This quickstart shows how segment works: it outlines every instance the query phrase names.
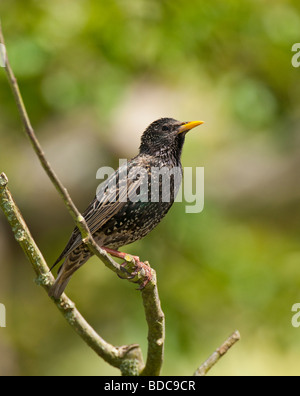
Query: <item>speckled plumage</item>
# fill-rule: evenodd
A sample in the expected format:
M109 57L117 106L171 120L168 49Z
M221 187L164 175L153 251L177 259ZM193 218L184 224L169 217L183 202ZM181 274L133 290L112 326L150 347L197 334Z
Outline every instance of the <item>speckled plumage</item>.
M122 165L99 189L95 198L83 214L88 226L95 240L100 246L116 250L123 246L139 240L152 231L167 213L172 205L181 182L182 168L180 159L186 132L203 122L182 123L171 118L162 118L152 123L145 131L142 136L139 154L126 164ZM56 262L55 265L63 259L65 260L59 271L58 278L48 294L57 298L62 294L72 274L88 260L92 254L82 242L80 232L76 226L68 243ZM163 177L159 174L167 171L174 173L166 190L162 188Z

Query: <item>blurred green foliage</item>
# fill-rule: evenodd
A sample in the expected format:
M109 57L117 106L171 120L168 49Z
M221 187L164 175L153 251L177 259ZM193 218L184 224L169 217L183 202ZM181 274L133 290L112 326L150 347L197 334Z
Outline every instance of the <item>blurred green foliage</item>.
M300 3L294 0L250 1L117 0L37 1L10 0L0 2L0 14L11 64L17 76L33 125L52 164L82 211L93 197L98 182L94 177L99 166L118 166L118 159L136 155L139 136L148 123L161 116L171 116L181 120L204 119L206 124L187 138L183 158L184 166L205 166L205 210L199 214L185 214L184 203L175 205L160 226L149 237L125 249L150 261L157 271L162 305L166 315L167 333L164 375L191 374L236 327L242 333L242 340L214 369L213 374L299 374L300 330L291 326L291 306L300 300L299 185L300 146L299 129L300 70L291 67L292 45L300 40ZM7 329L0 329L0 375L101 375L118 373L94 355L69 328L45 294L32 283L33 273L13 238L4 217L0 215L0 301L7 307ZM49 264L54 262L68 238L73 225L62 203L41 169L24 135L4 71L0 68L0 170L8 175L12 192ZM146 352L146 328L141 301L133 286L116 278L94 258L73 277L67 291L83 314L105 339L117 345L139 342Z

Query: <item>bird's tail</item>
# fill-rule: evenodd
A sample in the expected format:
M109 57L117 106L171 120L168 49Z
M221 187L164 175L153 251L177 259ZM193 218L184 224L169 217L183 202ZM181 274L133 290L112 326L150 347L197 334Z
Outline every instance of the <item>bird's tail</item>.
M85 249L81 249L77 248L67 257L62 265L59 270L57 278L53 285L50 288L48 293L50 297L53 297L58 300L64 291L74 272L78 269L91 257L91 253Z
M68 283L71 278L71 275L67 277L65 275L63 271L63 269L60 274L58 276L55 282L51 287L48 293L50 297L53 297L58 300L64 291Z

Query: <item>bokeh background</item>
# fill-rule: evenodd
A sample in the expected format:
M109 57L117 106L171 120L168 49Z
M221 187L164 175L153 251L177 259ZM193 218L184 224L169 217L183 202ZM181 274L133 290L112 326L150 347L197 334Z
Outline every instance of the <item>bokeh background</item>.
M84 210L93 197L97 188L96 171L101 166L117 167L119 158L130 158L137 153L141 133L151 121L163 116L184 120L204 119L205 124L188 135L183 154L183 166L205 166L205 210L198 214L185 214L185 203L177 203L156 230L145 239L124 249L149 261L158 273L160 296L166 319L165 375L189 375L237 328L243 338L212 371L210 375L300 375L300 330L292 327L292 305L300 301L300 212L299 207L300 123L300 70L292 67L292 45L300 41L300 4L297 0L225 1L76 0L28 1L1 1L0 13L11 63L16 74L34 127L48 158L80 209ZM4 216L0 212L0 300L7 308L7 328L0 328L0 375L119 375L118 371L100 360L69 327L41 288L36 286L32 269L15 240ZM7 173L12 193L49 265L54 262L66 243L73 228L73 223L63 204L41 168L22 130L15 104L7 83L4 70L0 68L0 171ZM67 291L85 317L104 338L114 344L140 343L145 353L147 330L140 296L133 285L120 280L96 259L92 259L73 277Z

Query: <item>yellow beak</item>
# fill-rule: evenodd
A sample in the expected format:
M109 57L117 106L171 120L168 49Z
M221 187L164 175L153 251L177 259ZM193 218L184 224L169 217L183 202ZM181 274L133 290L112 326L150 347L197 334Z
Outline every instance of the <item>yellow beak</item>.
M179 129L179 131L178 133L186 132L189 131L194 128L204 123L204 121L193 121L191 122L187 122L182 125Z

